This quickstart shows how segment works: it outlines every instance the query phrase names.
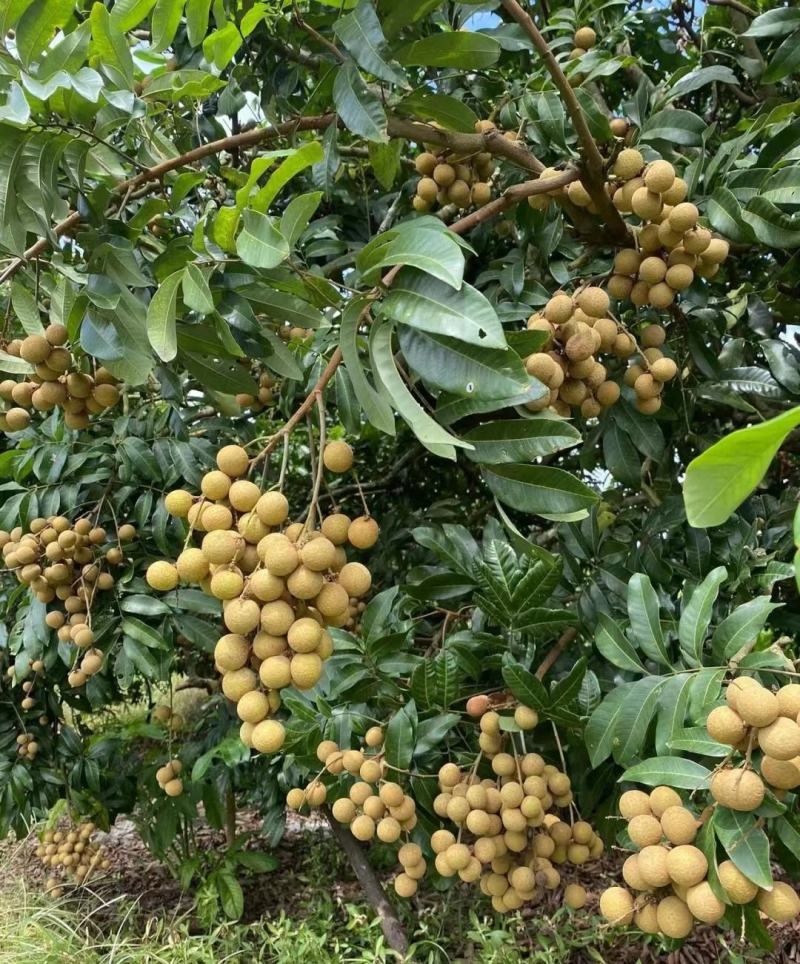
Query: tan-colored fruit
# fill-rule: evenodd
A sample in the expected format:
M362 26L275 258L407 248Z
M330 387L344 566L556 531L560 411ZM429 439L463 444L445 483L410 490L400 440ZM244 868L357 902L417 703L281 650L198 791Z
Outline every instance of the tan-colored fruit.
M693 814L683 806L675 805L667 808L662 815L661 820L662 831L668 840L675 845L690 844L695 838L699 827L699 823Z
M664 887L671 881L667 863L668 850L659 845L651 845L643 848L638 854L638 868L643 880L651 887Z
M682 802L680 797L676 791L670 787L664 786L657 786L649 793L649 798L651 809L654 815L660 819L664 812L671 806L680 806Z
M353 451L350 445L343 440L334 440L327 444L323 452L323 463L328 470L333 472L339 474L349 471L353 463Z
M266 604L260 609L260 619L262 630L274 636L285 636L295 619L294 609L284 600L277 600Z
M739 696L746 688L755 687L760 687L758 681L751 677L743 676L739 676L729 681L725 694L727 703L732 709L737 710Z
M268 753L277 752L283 744L285 739L285 730L281 723L275 720L267 719L256 725L251 736L251 741L254 749L259 752Z
M715 800L722 805L741 812L749 812L758 808L763 801L765 793L765 787L759 775L750 770L742 768L735 769L726 767L714 774L710 782L710 791Z
M633 919L634 925L642 932L648 934L655 934L659 932L659 927L657 917L657 906L653 903L646 903L638 908L635 913Z
M283 580L266 569L259 569L251 575L247 581L247 585L249 592L263 602L271 602L280 598L285 589L285 584Z
M254 509L261 496L261 492L258 486L254 483L243 479L234 482L230 486L228 494L228 498L230 503L233 508L240 512L249 512Z
M631 854L625 861L622 868L622 875L626 884L634 890L641 891L649 889L649 885L642 876L638 864L638 854Z
M650 286L656 284L664 279L667 269L665 262L659 257L653 256L649 256L642 261L638 273L639 279L645 282Z
M757 685L755 686L747 686L736 698L736 709L741 718L747 725L759 727L766 727L775 721L779 713L779 703L777 697L763 686Z
M631 148L626 148L620 152L615 161L613 168L613 172L615 176L623 180L627 181L636 176L641 170L644 165L644 159L639 151Z
M706 728L709 735L714 740L734 747L743 740L747 732L747 728L743 721L736 711L727 706L720 706L715 708L710 712L706 721Z
M564 890L563 901L565 905L571 909L575 910L583 908L588 900L586 891L581 885L573 883L568 885Z
M538 713L533 708L521 705L515 709L514 716L514 720L521 729L526 730L532 730L538 725L539 719Z
M687 906L694 917L705 923L717 923L725 914L725 905L714 893L708 881L703 881L688 889L686 897Z
M233 600L241 594L244 587L244 580L241 573L238 569L230 568L232 569L220 569L211 577L210 584L210 588L212 595L221 600Z
M658 160L649 164L646 169L644 175L645 184L648 189L659 194L664 194L673 184L675 180L675 169L669 162L662 160Z
M237 703L237 714L242 721L254 724L258 724L268 716L270 711L269 701L266 695L259 690L253 690L244 694Z
M778 701L780 715L796 721L800 711L800 684L791 683L781 687L776 694Z
M238 702L245 694L255 690L257 683L257 678L255 673L246 666L237 670L227 672L223 675L222 682L222 689L225 696L233 702Z
M161 591L168 591L173 589L177 586L179 579L178 569L171 563L165 560L162 560L151 563L146 572L146 581L151 588Z
M373 838L375 831L375 821L367 815L363 814L354 819L350 826L351 832L356 839L363 841L367 841Z
M657 904L657 919L659 930L667 936L676 939L681 939L689 935L693 927L693 919L692 914L685 902L674 896L667 896Z
M691 266L684 264L675 264L668 268L665 278L666 283L675 291L683 291L690 287L694 279L694 273Z
M306 794L301 788L291 788L287 795L286 802L288 807L293 810L299 810L306 804Z
M179 796L183 791L183 785L180 779L175 778L167 782L164 786L164 790L167 795L171 797Z
M245 474L249 466L249 459L245 449L236 445L229 445L222 448L217 454L216 461L219 469L231 478L236 478Z
M482 207L490 201L492 196L492 189L490 184L483 181L473 183L471 191L471 202L478 207Z
M200 488L202 493L206 498L217 501L225 499L231 486L231 478L223 472L218 470L214 470L205 474L201 481Z
M760 765L760 770L762 778L773 787L783 790L792 790L800 786L800 756L788 761L774 759L769 756L763 756Z
M245 637L237 634L226 634L219 639L214 650L214 660L216 664L222 671L226 672L240 669L246 665L250 654L250 645Z
M631 206L634 213L643 220L654 220L660 214L662 207L662 203L661 196L649 190L644 186L637 189L633 194L631 200Z
M413 879L406 873L401 873L394 879L394 889L398 896L402 898L410 898L416 893L418 888L417 881Z
M619 887L611 887L602 892L600 899L600 914L614 926L629 926L633 919L633 897L626 889Z
M630 790L622 794L619 801L619 810L622 817L629 821L636 816L642 814L652 814L650 799L648 794L640 790Z
M676 232L682 234L695 227L699 216L699 212L695 205L688 202L682 202L675 205L669 213L669 223L671 228Z
M746 904L753 900L759 890L758 886L746 877L730 859L719 864L718 873L720 883L727 895L734 904Z
M601 318L607 316L610 305L608 296L603 289L595 286L591 286L580 291L576 298L577 306L588 315L593 318Z
M297 599L308 600L314 598L322 589L324 580L323 575L308 568L301 564L287 578L286 585L290 593Z
M343 587L350 597L359 598L367 594L371 586L372 578L369 569L361 563L355 562L351 562L343 566L338 575L338 582Z
M309 617L304 617L295 621L289 629L287 635L288 645L296 652L305 653L314 652L318 647L322 637L322 628L317 621Z
M289 510L288 499L279 491L269 491L260 496L255 504L255 510L258 517L266 526L280 526L288 516Z
M667 855L667 867L669 875L674 883L688 888L694 886L706 877L708 869L708 863L706 857L700 849L690 844L675 846Z
M226 602L223 613L224 623L231 632L246 635L253 631L258 626L261 615L261 610L256 600L240 598L234 598Z
M794 888L784 882L776 881L771 891L760 889L758 893L757 902L759 910L772 920L778 923L785 923L797 917L800 912L800 898Z
M370 516L360 516L353 520L348 529L348 539L353 546L359 549L367 549L372 547L377 541L379 534L379 527L375 519Z
M437 162L436 156L429 152L423 152L416 157L415 162L415 167L418 173L425 176L429 176L433 171L436 166Z
M315 572L322 572L333 567L336 557L336 548L333 543L324 536L320 536L305 543L301 548L299 554L303 566Z
M299 689L304 690L313 688L322 676L322 661L316 653L297 653L292 659L290 665L292 683Z
M229 530L233 523L233 517L230 509L226 505L205 502L194 504L190 509L187 517L190 524L201 531Z
M575 32L573 41L576 47L581 48L586 52L596 45L597 37L595 30L590 27L586 26L580 28Z
M628 827L628 833L633 843L639 848L651 846L659 843L662 837L662 829L660 821L654 816L650 814L642 814L633 817L630 821Z
M321 523L320 530L325 537L336 546L343 545L347 540L347 534L351 520L348 516L342 513L335 513L326 517Z
M780 761L789 761L800 755L800 727L795 721L780 715L774 722L758 730L758 744L766 755Z
M662 309L666 308L673 303L675 295L674 290L665 282L661 282L651 287L649 293L649 300L651 305L656 308Z
M315 606L320 613L328 619L335 619L346 612L349 604L349 598L345 589L336 582L327 582L321 588L315 599Z
M562 293L558 293L550 298L543 310L543 314L546 320L555 325L565 324L571 318L574 308L572 299L569 295Z
M670 358L664 357L657 360L650 365L650 373L656 381L663 383L672 380L677 374L677 366L674 360Z

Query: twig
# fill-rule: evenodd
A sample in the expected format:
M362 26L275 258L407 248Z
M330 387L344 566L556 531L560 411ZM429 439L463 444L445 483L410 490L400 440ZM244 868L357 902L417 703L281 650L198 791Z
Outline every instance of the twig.
M738 0L707 0L708 5L713 5L718 6L729 7L751 18L757 17L757 14Z
M317 450L317 461L311 500L305 523L305 528L308 532L312 527L317 513L321 485L324 473L324 465L323 456L326 440L326 418L324 401L320 391L315 397L316 404L318 409L319 439ZM313 428L310 423L309 430L311 438L311 444L313 447Z
M294 21L298 27L304 31L332 54L340 63L344 63L347 59L337 46L322 35L314 28L303 19L296 4L293 4L292 12Z
M572 627L564 631L555 646L547 654L534 674L538 680L542 680L558 659L578 635L578 628Z

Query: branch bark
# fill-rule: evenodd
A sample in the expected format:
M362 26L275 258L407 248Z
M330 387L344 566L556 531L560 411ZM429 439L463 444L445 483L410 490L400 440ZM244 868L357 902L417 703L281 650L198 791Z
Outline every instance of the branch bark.
M335 839L346 855L361 886L368 900L378 915L383 933L389 946L405 959L408 952L408 941L403 925L386 895L381 884L369 863L364 849L351 833L334 819L328 807L323 808Z
M584 165L584 175L581 179L614 239L621 242L628 238L628 229L622 217L613 205L605 190L605 162L589 129L586 118L574 91L546 41L530 16L516 0L501 0L502 7L525 30L543 61L561 97L577 136Z
M578 634L578 629L572 626L562 634L553 648L547 654L534 674L541 681L562 654L575 639Z

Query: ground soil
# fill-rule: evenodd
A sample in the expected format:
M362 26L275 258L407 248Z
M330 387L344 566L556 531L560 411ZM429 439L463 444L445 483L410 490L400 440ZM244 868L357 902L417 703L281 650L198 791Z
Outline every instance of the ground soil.
M192 920L192 895L183 893L167 869L150 856L131 821L119 819L109 834L97 834L113 865L107 876L93 882L92 889L105 902L121 897L135 902L133 925L144 930L152 918L187 920L192 928L201 926ZM254 876L245 881L245 922L284 913L301 918L313 904L315 887L320 885L308 875L309 850L329 835L324 820L290 814L286 834L274 852L280 866L272 873ZM779 927L770 925L776 948L771 952L753 952L737 957L742 947L721 945L717 929L701 926L681 948L667 955L632 937L622 938L616 946L591 947L596 919L586 931L587 945L573 950L572 964L597 964L598 960L614 964L708 964L719 961L761 961L777 964L800 961L800 921ZM35 889L41 888L47 874L35 855L36 839L0 842L0 892L21 880ZM580 945L581 919L591 920L590 914L597 911L600 891L621 879L622 854L605 854L600 863L572 869L572 876L585 887L589 896L586 918L575 916L575 942ZM520 935L520 943L541 949L542 940L553 927L551 915L561 903L557 891L541 904L522 912L528 923ZM358 903L364 899L357 882L340 865L328 876L336 902ZM239 813L237 829L254 833L248 845L252 849L270 850L259 841L260 818L254 812ZM224 836L208 827L200 832L202 843L209 848L224 848ZM331 842L325 849L332 863L342 861ZM107 906L108 924L114 926L114 903ZM467 947L461 960L470 960Z

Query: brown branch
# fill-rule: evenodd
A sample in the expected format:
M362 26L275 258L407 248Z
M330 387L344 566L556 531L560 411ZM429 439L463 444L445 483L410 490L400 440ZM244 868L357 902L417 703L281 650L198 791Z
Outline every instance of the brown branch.
M304 31L332 54L340 63L344 63L347 59L337 46L322 35L314 28L304 20L296 4L293 4L293 18L297 26Z
M547 70L562 99L577 136L585 169L582 179L600 215L605 222L615 240L622 241L628 237L628 229L622 217L613 205L605 190L605 162L589 129L587 120L573 89L546 41L530 16L516 0L501 0L502 6L517 23L525 30L542 59Z
M757 17L757 14L738 0L707 0L708 5L713 5L718 6L729 7L751 18Z
M548 653L536 671L535 675L537 679L542 680L558 659L578 635L578 629L572 626L562 634L553 648Z
M408 941L402 924L386 895L380 882L368 861L365 850L352 834L333 817L326 805L323 810L332 830L332 834L347 857L365 895L377 914L388 945L405 961L408 951Z

